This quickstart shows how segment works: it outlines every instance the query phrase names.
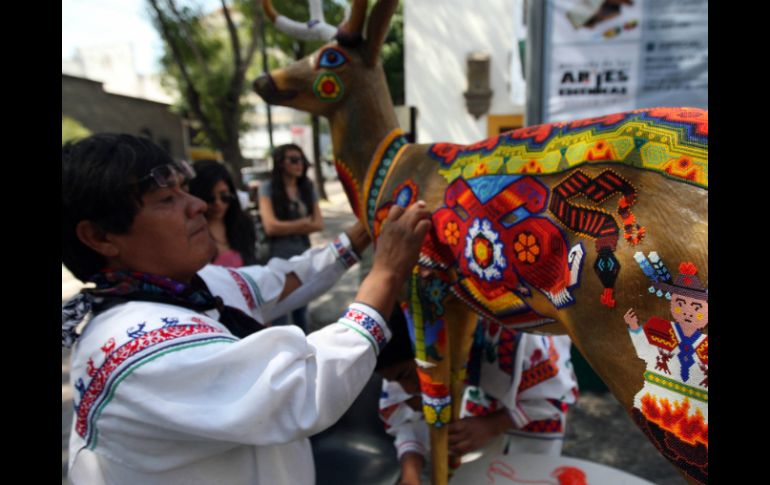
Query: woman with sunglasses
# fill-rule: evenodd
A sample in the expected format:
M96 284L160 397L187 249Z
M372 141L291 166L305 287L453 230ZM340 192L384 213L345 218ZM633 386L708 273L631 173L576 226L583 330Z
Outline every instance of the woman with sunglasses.
M237 267L256 264L257 260L255 251L256 233L253 220L241 208L233 181L227 168L221 163L211 160L197 161L193 166L196 174L190 183L190 193L208 203L205 215L209 225L209 229L217 247L217 254L211 264L231 267Z
M286 259L302 253L310 247L309 234L323 230L323 220L315 191L307 173L310 164L300 147L294 144L286 144L278 147L273 151L273 168L270 181L259 186L259 209L265 232L269 236L270 248L270 256ZM305 306L292 312L292 322L307 332L306 314L307 310ZM288 323L288 316L283 316L273 321L273 325L284 325Z

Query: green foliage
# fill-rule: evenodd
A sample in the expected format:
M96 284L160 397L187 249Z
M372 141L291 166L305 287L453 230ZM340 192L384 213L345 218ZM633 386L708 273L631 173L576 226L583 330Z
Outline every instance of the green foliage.
M148 13L164 41L164 54L161 59L164 85L178 91L181 95L174 107L175 112L189 118L198 119L202 128L195 141L228 152L227 148L237 146L239 135L249 127L243 116L251 107L245 95L251 91L251 82L264 70L260 49L249 51L254 39L261 36L258 12L262 16L260 0L231 0L227 5L237 32L237 47L233 42L221 8L214 13L203 12L201 4L191 1L148 0ZM393 18L390 31L381 52L384 66L394 104L403 104L404 93L403 44L403 13L400 5ZM264 33L268 59L267 70L284 66L320 47L323 43L298 41L276 31L274 25L264 16ZM310 18L307 0L273 0L274 8L283 15L298 21L306 21ZM343 20L345 0L328 0L323 3L326 23L337 25ZM245 64L239 67L236 61L238 56Z
M178 49L175 54L166 41L161 63L163 70L162 83L168 87L176 88L181 95L173 109L184 116L195 117L191 103L196 102L219 140L227 140L230 135L225 126L227 116L236 116L236 124L243 124L243 114L250 107L243 97L249 84L243 82L241 92L237 93L238 105L235 109L224 109L233 96L232 92L234 77L244 75L237 72L233 56L234 48L223 15L219 12L206 14L197 5L179 5L174 13L166 2L159 1L158 5L163 13L170 36ZM235 0L229 6L233 20L236 25L241 55L245 56L254 28L254 1ZM184 64L194 88L199 94L198 100L191 99L182 73L179 67L179 61ZM150 9L156 29L161 32L158 15L154 10ZM217 147L217 143L204 131L203 139L211 146Z
M62 146L68 141L87 137L91 135L91 131L89 130L76 120L66 115L62 115Z
M173 110L186 117L201 118L203 129L195 139L218 149L238 135L231 132L234 127L241 133L249 127L242 115L252 107L245 96L251 89L251 81L264 71L260 48L248 58L248 49L253 39L261 35L258 11L263 16L261 2L256 0L233 0L227 3L233 21L236 25L241 58L248 63L240 71L235 64L234 45L221 8L215 13L204 13L201 6L190 1L177 5L166 0L148 0L148 11L158 31L164 39L164 54L161 59L163 70L162 82L167 87L177 90L181 94ZM286 65L298 57L311 52L321 46L321 42L298 42L277 31L265 16L264 25L269 69ZM283 15L302 22L310 17L306 0L273 0L274 7ZM338 23L342 20L344 0L323 3L327 23ZM191 93L179 64L184 66L197 96ZM166 25L166 36L158 12L151 6L155 3ZM233 93L234 86L239 87L239 92ZM169 40L177 47L172 50Z

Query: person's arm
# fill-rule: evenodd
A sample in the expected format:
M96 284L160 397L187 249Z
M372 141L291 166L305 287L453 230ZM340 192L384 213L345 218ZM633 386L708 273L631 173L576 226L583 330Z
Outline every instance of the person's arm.
M362 223L356 222L344 235L325 247L308 249L304 254L287 259L272 258L266 266L250 266L234 269L207 266L198 273L217 296L221 296L227 304L241 308L245 305L258 321L265 322L306 304L330 289L348 268L360 259L355 253L363 250L370 242ZM373 267L357 294L357 301L368 305L382 314L388 314L419 255L419 249L430 226L430 212L425 209L425 203L421 201L406 210L395 205L388 217L387 232L384 227L375 253Z
M87 407L82 414L83 422L97 427L111 440L100 440L100 445L114 456L120 456L127 464L145 470L157 463L138 458L163 455L169 467L189 457L169 450L169 443L193 442L202 453L227 449L234 443L262 446L288 443L320 432L338 420L357 397L370 377L380 348L389 337L387 326L380 316L368 309L352 305L348 310L367 317L360 320L344 318L305 337L297 328L281 327L262 330L242 339L235 338L213 319L167 308L143 316L145 334L139 344L130 347L131 359L120 362L112 374L121 377L114 382L108 378L101 394L110 397L107 407L100 408L98 422L92 422ZM101 338L93 346L95 359L101 355ZM81 400L84 407L100 400ZM123 326L129 327L135 323L129 319Z
M363 224L359 220L344 231L350 242L350 245L358 261L363 252L371 243L371 239ZM286 274L286 280L282 291L278 301L282 301L303 284L294 272Z
M146 322L145 333L168 339L145 349L141 345L125 364L125 372L115 371L121 378L102 391L111 397L108 406L100 408L99 426L115 439L101 441L111 454L125 458L128 465L143 469L154 466L143 459L148 455L168 453L168 442L195 441L200 448L227 449L230 443L241 443L259 446L286 443L318 433L338 420L358 395L372 374L378 354L391 335L382 316L392 309L395 296L417 259L422 241L430 225L430 214L422 203L405 211L401 208L392 210L384 227L373 268L358 296L363 303L353 303L337 322L305 336L297 328L282 327L265 329L238 340L211 318L185 316L175 311L165 316L150 306L151 314L133 316ZM116 335L125 335L126 327L134 325L134 319L120 319ZM146 452L135 460L126 456L132 449L142 449ZM101 338L92 344L95 355L100 355ZM84 406L82 413L84 420L92 416ZM394 286L371 284L389 280ZM175 329L168 329L169 322L173 322ZM149 344L155 340L143 337Z
M226 268L210 265L203 268L199 274L214 294L221 297L225 303L249 313L260 322L267 322L276 317L306 304L332 287L347 270L360 260L360 254L367 248L371 241L366 230L360 222L356 222L335 240L325 246L310 248L302 254L288 259L272 258L266 266L246 266L239 268Z
M260 196L259 201L259 208L260 215L265 231L268 236L306 235L318 230L311 217L309 216L290 221L280 220L276 217L272 204L272 200L266 196Z
M323 218L318 201L315 199L313 203L311 219L311 232L317 232L322 231L324 227L324 223Z
M420 485L421 483L420 479L425 462L423 455L415 452L406 452L401 458L400 462L401 470L401 474L398 485Z
M430 212L426 210L424 201L419 201L407 209L394 205L387 217L375 251L372 269L362 283L356 297L355 301L370 307L382 315L388 315L395 303L399 293L417 262L420 248L427 232L431 227ZM288 293L272 313L276 316L285 314L288 310L302 305L321 293L312 290L312 286L321 285L330 288L336 279L330 283L326 279L317 277L311 281L295 271L296 276L305 283ZM362 234L363 228L360 222L355 224L350 232L354 234L355 242L348 237L352 248L363 245L368 238ZM269 261L268 266L281 264L277 258ZM309 297L309 292L313 292L315 296ZM288 261L294 261L295 256ZM285 287L282 294L287 292Z
M360 257L366 249L371 243L371 238L364 224L358 221L344 231L349 239L350 239L352 247L356 254Z
M397 206L393 206L387 217L378 241L378 246L375 252L372 269L362 283L354 301L367 305L382 315L388 315L395 303L399 293L417 262L420 248L427 232L431 228L430 214L423 201L419 201L407 209ZM308 293L313 285L324 285L330 288L336 279L330 284L322 278L315 278L312 282L295 271L295 275L305 283L289 293L273 312L275 316L286 314L288 308L295 308L302 305L320 293L316 292L313 297L309 297ZM349 238L353 248L363 245L367 239L363 234L363 227L359 222L354 225L351 232L355 238ZM267 264L278 264L279 260L275 259ZM282 295L288 291L284 288Z
M397 382L383 378L381 397L379 403L379 416L384 424L385 432L394 437L394 445L399 462L405 454L417 454L423 456L429 451L429 434L428 427L423 418L420 405L415 411L409 403L412 398Z

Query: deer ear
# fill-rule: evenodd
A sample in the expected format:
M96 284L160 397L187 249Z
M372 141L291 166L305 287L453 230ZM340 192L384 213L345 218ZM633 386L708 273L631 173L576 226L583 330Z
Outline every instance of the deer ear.
M373 6L367 25L366 48L365 60L367 64L371 66L376 65L378 60L380 51L388 32L391 19L398 5L398 0L380 0Z

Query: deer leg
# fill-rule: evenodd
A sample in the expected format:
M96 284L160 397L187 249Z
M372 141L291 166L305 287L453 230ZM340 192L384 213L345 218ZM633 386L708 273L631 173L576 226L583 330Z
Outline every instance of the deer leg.
M453 407L452 408L452 421L459 420L466 378L466 370L469 354L477 324L478 316L474 313L457 298L450 298L446 305L447 311L446 329L451 363L450 361L451 374L450 378ZM450 466L453 470L460 466L460 456L450 462Z
M460 409L464 388L466 364L477 322L476 315L456 299L450 297L446 300L445 325L445 344L442 348L442 359L436 362L437 366L420 370L422 383L450 392L451 402L439 412L430 406L425 408L426 420L432 425L430 430L431 448L431 484L436 485L443 485L447 484L451 469L456 469L460 464L460 457L449 458L448 423L459 419Z
M475 313L449 293L447 284L437 275L420 278L420 270L416 268L411 280L409 311L414 329L415 353L423 398L423 410L426 422L430 426L432 477L432 485L446 485L451 469L459 466L459 457L455 458L451 464L449 459L448 424L459 417L464 387L466 364L477 322Z
M430 428L431 466L431 485L447 485L449 476L449 460L448 423L441 424L440 427L434 421ZM446 355L440 365L432 369L431 378L436 382L448 382L450 375L449 355ZM427 418L430 413L426 407L423 407Z
M415 266L410 283L409 315L414 331L415 357L422 395L423 411L426 423L430 426L431 456L431 481L433 485L446 485L449 477L448 438L448 425L452 417L450 386L451 366L451 353L448 346L448 337L443 317L446 313L442 305L448 292L444 289L431 299L430 284L426 278L421 278L419 268Z

